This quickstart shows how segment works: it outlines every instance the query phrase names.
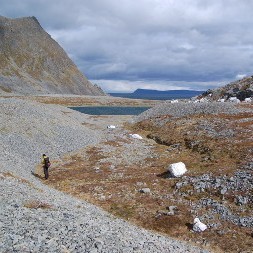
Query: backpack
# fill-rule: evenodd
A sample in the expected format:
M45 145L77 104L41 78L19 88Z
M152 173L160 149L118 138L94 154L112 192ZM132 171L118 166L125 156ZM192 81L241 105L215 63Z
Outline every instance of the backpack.
M50 167L51 164L49 160L49 157L45 157L44 159L46 168L47 167Z

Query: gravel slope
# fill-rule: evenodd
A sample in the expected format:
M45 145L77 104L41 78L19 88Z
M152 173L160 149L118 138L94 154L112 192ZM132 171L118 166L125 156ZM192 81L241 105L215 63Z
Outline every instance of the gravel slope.
M43 105L38 103L25 101L13 98L9 99L0 98L0 183L0 252L125 252L208 252L190 245L156 234L146 231L114 217L95 206L62 193L48 187L42 183L30 173L40 161L40 157L42 153L50 154L51 159L57 159L65 153L73 151L85 146L98 143L106 138L102 130L88 128L89 116L71 110L60 106L50 105Z
M182 103L184 102L176 103L170 103L170 101L165 101L165 102L158 105L144 112L137 117L136 117L135 121L138 122L147 119L155 118L159 116L165 115L169 115L173 117L183 117L188 115L205 114L223 114L221 113L230 114L236 114L240 112L247 111L249 111L247 109L243 108L238 108L235 103L228 103L230 102L224 103L217 102L207 103Z

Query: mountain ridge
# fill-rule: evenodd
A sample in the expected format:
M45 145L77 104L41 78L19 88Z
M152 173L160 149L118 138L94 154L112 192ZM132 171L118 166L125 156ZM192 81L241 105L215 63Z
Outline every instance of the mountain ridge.
M203 93L203 91L189 90L169 90L163 91L148 89L136 89L134 92L130 93L108 93L112 96L118 97L133 98L138 99L136 98L145 99L163 100L176 99L188 99L199 95Z
M192 94L190 93L194 94L203 92L204 91L192 90L163 90L165 91L150 89L137 89L131 94L148 94L152 93L152 94L156 93L154 94L179 94L177 93L184 94Z
M101 88L93 84L80 72L75 64L68 56L64 50L42 27L36 17L27 17L12 19L0 16L0 93L36 94L66 94L89 95L105 95Z

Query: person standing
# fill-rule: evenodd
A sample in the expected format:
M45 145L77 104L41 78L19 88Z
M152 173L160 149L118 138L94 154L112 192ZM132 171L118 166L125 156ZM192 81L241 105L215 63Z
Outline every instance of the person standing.
M48 170L51 164L49 158L49 157L44 154L42 156L42 162L44 171L45 179L48 179L49 175Z

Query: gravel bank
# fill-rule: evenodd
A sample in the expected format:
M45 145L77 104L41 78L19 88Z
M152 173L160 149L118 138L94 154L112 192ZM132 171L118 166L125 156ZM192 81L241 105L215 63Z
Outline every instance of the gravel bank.
M0 150L1 154L0 161L0 188L1 192L0 201L0 252L127 252L208 252L195 247L173 239L146 231L114 217L100 209L86 202L81 201L46 186L30 174L39 160L42 153L50 154L51 159L59 159L61 155L76 150L85 146L95 144L106 139L103 131L89 127L89 116L71 110L60 106L52 105L43 105L38 103L25 101L13 98L9 99L0 99Z
M221 103L217 102L207 103L187 103L187 104L182 102L180 103L170 103L170 101L166 101L166 102L160 104L144 112L138 116L135 120L135 122L138 122L147 119L153 118L164 115L169 115L173 117L183 117L188 115L207 114L220 114L224 113L229 114L236 114L242 112L248 111L247 109L243 108L239 108L233 103Z

